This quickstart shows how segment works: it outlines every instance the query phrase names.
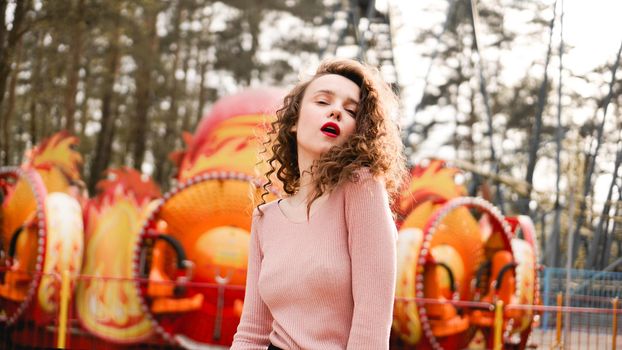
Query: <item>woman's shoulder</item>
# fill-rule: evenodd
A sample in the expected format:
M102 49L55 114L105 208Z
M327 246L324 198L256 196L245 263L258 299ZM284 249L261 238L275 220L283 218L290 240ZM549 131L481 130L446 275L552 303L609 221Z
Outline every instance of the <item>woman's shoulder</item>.
M261 218L263 212L263 215L268 215L272 214L277 207L279 199L276 199L269 202L261 204L259 206L254 208L253 213L253 219L257 218Z
M346 181L346 185L359 184L367 182L378 182L383 183L384 181L382 175L375 175L370 167L364 166L353 171L349 177L349 181Z
M353 171L347 179L347 180L342 183L340 187L340 191L346 198L356 196L361 193L370 193L379 191L386 192L386 188L383 176L381 175L374 175L372 170L368 167L362 167Z
M388 202L389 199L383 175L375 175L370 167L363 167L354 171L350 181L346 181L343 186L343 194L345 209L349 216L358 218L362 215L364 216L369 214L369 211L382 210L388 210L389 207Z

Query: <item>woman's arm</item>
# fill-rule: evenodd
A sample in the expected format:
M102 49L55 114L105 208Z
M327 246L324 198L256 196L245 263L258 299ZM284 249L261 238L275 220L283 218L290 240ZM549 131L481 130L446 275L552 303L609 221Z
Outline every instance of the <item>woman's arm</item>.
M258 292L258 282L263 256L259 242L256 219L258 210L254 210L251 231L247 275L244 303L241 319L233 339L231 350L265 350L269 344L269 336L273 319L269 310L262 300Z
M383 182L373 178L367 169L359 172L359 181L345 185L345 209L352 269L352 290L354 301L352 325L347 346L351 350L371 349L376 350L389 349L389 341L393 311L396 277L396 248L397 230L391 214L387 192Z

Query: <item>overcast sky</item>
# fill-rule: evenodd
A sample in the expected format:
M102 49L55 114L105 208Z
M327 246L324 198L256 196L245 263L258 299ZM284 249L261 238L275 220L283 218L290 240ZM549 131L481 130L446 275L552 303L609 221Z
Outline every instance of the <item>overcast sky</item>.
M564 57L564 66L578 74L583 74L604 63L612 63L622 38L622 22L620 18L622 11L622 0L564 0L564 39L572 48ZM417 47L413 39L424 30L441 27L445 19L447 1L429 0L390 0L404 25L396 34L396 51L395 55L399 72L399 78L409 100L405 101L414 107L414 101L420 98L424 77L430 61L420 56L421 50L430 48ZM545 57L546 51L545 43L538 43L538 47L526 47L513 50L513 55L506 59L511 60L514 73L520 75L536 59ZM520 16L506 18L506 25L523 26L527 24ZM558 46L559 38L559 21L555 29L554 39ZM545 0L551 7L548 17L552 16L552 6L555 0ZM484 59L486 59L486 47L480 47ZM436 61L431 70L443 63ZM561 1L557 11L561 11ZM506 73L510 79L512 72Z

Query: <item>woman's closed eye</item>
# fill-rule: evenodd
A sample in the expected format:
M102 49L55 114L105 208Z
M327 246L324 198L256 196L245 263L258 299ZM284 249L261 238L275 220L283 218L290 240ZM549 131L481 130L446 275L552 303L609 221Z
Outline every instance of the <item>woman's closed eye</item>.
M327 100L323 99L320 99L315 101L315 103L319 105L324 105L324 106L332 104L331 103L331 102ZM356 112L357 111L351 108L344 108L344 109L349 115L354 116L355 116Z
M349 115L353 117L355 116L357 112L357 108L355 108L355 106L350 104L346 104L345 106L344 104L344 109Z

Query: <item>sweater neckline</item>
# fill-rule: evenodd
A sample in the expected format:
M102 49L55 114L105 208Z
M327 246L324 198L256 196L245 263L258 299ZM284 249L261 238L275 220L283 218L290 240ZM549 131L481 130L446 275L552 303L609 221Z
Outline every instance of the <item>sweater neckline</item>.
M289 222L295 224L304 224L310 222L311 218L312 218L327 205L327 202L329 202L332 194L332 192L327 195L329 196L324 200L324 202L319 204L319 206L317 206L313 209L315 210L310 213L308 220L304 219L300 221L294 220L287 216L283 210L282 209L280 204L283 199L283 198L278 199L276 205L279 212L282 217Z

